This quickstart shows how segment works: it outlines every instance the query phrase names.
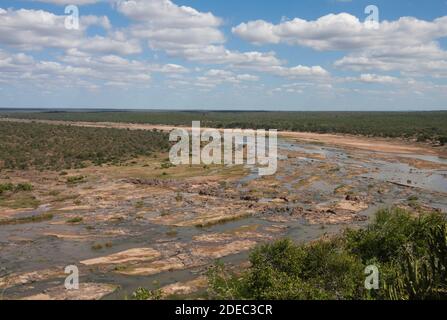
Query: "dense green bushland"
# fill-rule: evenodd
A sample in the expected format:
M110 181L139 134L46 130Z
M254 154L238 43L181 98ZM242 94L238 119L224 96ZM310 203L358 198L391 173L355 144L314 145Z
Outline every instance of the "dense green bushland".
M0 169L24 169L31 168L56 170L74 168L80 168L90 164L99 165L107 163L115 163L143 155L148 155L154 152L167 151L169 147L168 135L162 132L138 130L134 131L117 129L80 127L65 125L56 125L32 123L17 123L2 121L0 125Z
M250 128L257 129L271 129L325 133L342 133L386 137L396 137L415 138L421 141L431 140L443 143L447 142L447 111L429 112L198 112L147 112L130 111L130 112L1 112L0 116L35 119L105 122L119 122L178 125L190 125L193 120L201 121L204 127Z
M209 275L210 287L209 292L212 298L229 299L393 299L401 300L412 299L447 299L447 227L445 217L438 213L430 213L415 217L403 210L393 209L378 212L375 220L367 229L357 230L349 230L337 238L321 240L307 245L298 245L289 240L283 240L261 246L252 251L250 258L251 266L245 272L236 274L219 264L210 269ZM379 269L380 290L365 290L365 266L375 265Z

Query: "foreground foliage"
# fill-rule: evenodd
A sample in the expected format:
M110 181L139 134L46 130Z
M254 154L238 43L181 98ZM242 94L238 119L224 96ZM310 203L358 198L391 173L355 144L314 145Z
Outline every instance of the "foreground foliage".
M163 293L159 290L150 290L143 288L139 288L132 294L131 299L134 300L161 300L162 294Z
M106 128L93 128L62 125L55 125L36 123L24 123L0 122L0 169L25 169L29 168L59 170L61 169L80 168L90 164L99 165L107 163L118 163L138 156L149 155L154 152L167 151L169 146L168 136L164 133L156 131L110 129Z
M447 229L445 217L437 213L425 214L419 217L414 217L409 213L399 209L378 211L375 221L365 230L350 230L337 238L318 241L309 245L298 245L289 240L283 240L256 248L250 255L251 267L245 272L237 274L218 264L209 270L210 294L212 298L227 299L377 299L405 300L410 299L447 299ZM365 290L365 268L371 265L376 265L380 273L380 290Z

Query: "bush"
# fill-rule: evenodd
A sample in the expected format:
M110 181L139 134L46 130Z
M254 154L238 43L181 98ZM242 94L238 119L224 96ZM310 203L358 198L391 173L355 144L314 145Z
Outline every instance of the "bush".
M396 300L410 300L443 299L447 298L447 227L444 225L432 228L428 234L428 241L429 249L425 255L421 256L416 253L413 246L409 246L403 256L402 262L393 274L394 281L386 281L385 287L388 298Z
M289 240L283 240L270 244L264 245L254 250L250 256L251 268L239 280L224 273L221 267L212 268L210 275L212 287L216 296L220 298L252 299L263 300L301 299L353 299L361 297L363 291L357 284L362 281L363 273L363 268L359 259L345 252L338 250L335 242L327 242L323 241L307 246L294 244ZM224 290L218 289L223 283L230 284Z
M6 183L4 184L0 184L0 194L4 193L6 191L13 191L14 189L14 185L11 183Z
M281 240L274 243L260 246L253 250L250 256L251 267L242 273L235 273L225 269L220 263L209 270L209 293L211 297L223 299L257 299L261 300L292 299L447 299L447 230L445 217L437 213L430 213L415 217L401 209L379 211L371 225L363 230L350 230L338 237L327 240L321 240L308 245L298 245L289 240ZM378 266L380 274L380 291L366 291L364 284L365 279L364 270L369 265Z
M6 183L4 184L0 184L0 195L7 191L15 192L19 192L24 191L24 192L31 191L33 190L33 186L31 184L27 183L20 183L16 185L15 185L11 183Z
M31 184L27 183L22 183L18 184L15 188L16 193L17 192L22 191L31 191L33 190L33 186Z
M372 261L377 261L383 263L388 263L404 252L406 244L411 243L415 244L415 250L420 252L427 249L427 235L431 228L445 223L445 219L442 214L435 213L422 215L418 217L414 217L407 211L400 209L394 209L392 210L381 210L376 214L375 221L364 230L347 231L345 235L347 249L352 253L359 256L365 263Z
M160 300L162 295L161 291L159 290L150 290L143 288L138 288L132 295L132 299L135 300Z
M77 224L83 222L83 218L81 217L75 217L70 219L69 220L68 218L67 223L72 224Z
M67 184L75 184L82 183L86 182L86 177L81 175L79 176L72 176L67 178L66 180Z

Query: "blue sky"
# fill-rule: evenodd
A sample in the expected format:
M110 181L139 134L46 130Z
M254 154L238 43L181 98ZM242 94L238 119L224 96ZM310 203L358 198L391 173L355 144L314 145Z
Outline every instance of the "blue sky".
M17 1L3 0L0 4L0 107L89 108L301 110L434 110L447 109L447 4L445 0L418 1L304 0L300 1L208 0L42 0ZM79 29L66 28L65 6L75 4L80 12ZM378 21L367 25L365 7L376 5Z

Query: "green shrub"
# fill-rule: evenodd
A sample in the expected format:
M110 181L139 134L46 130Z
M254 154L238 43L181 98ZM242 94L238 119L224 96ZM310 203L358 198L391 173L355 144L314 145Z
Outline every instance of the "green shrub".
M69 184L77 184L86 182L86 177L81 175L79 176L75 176L67 177L66 181L68 185Z
M0 194L4 193L6 191L13 191L14 189L14 185L11 183L6 183L4 184L0 184Z
M447 230L445 216L438 213L428 213L415 217L402 209L379 210L374 221L366 229L346 231L343 235L327 240L321 240L308 245L298 245L289 240L280 240L271 244L262 245L253 250L250 256L251 266L244 272L235 273L218 264L209 270L209 294L211 298L228 299L258 299L262 300L291 299L409 299L417 300L426 299L447 299ZM369 291L365 289L365 267L374 265L379 269L380 289Z
M5 191L18 192L25 191L23 192L31 191L33 190L33 186L31 184L27 183L20 183L16 185L15 185L11 183L6 183L4 184L0 184L0 194L4 193Z
M169 162L164 162L162 163L160 168L163 169L168 169L174 167L175 167L175 165Z
M225 274L221 267L216 266L210 272L212 294L220 298L272 300L293 299L352 299L362 297L363 290L358 284L362 282L363 274L363 267L359 259L345 252L338 250L335 242L328 242L322 241L307 246L294 244L289 240L280 240L280 241L258 247L250 255L251 268L239 278L234 275ZM218 288L225 284L224 288Z
M75 224L80 223L84 220L83 219L82 217L75 217L73 218L72 218L68 220L67 219L67 223L71 224Z
M97 250L101 250L103 249L103 245L99 243L95 243L97 244L93 244L91 247L91 249L96 251Z
M374 222L365 229L355 231L351 230L346 232L346 247L350 252L359 256L366 263L369 261L376 261L384 263L389 262L401 254L405 248L405 245L411 242L415 244L415 250L422 251L426 249L427 245L427 234L432 227L443 224L445 220L441 214L434 213L430 214L424 214L419 217L414 217L407 211L400 209L393 209L391 210L380 210L376 215Z
M138 288L132 295L132 299L137 300L160 300L162 296L162 294L160 290L150 290L143 288Z
M421 256L416 253L413 246L407 247L400 264L393 273L393 280L388 279L385 286L387 297L394 300L424 300L443 299L447 298L447 225L432 228L427 236L428 240L429 249L425 255Z
M14 190L17 192L22 191L31 191L33 190L33 186L31 184L27 183L19 183L15 188Z
M439 141L442 146L445 146L443 145L447 144L447 136L443 136L439 138Z

